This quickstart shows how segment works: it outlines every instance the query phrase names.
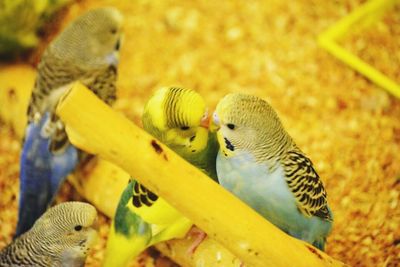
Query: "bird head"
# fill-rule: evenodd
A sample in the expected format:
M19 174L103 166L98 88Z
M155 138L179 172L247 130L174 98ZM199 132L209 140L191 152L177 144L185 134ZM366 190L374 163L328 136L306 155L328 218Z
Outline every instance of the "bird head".
M155 92L154 94L146 104L142 120L144 129L164 143L172 149L179 153L195 153L205 148L207 144L208 136L208 113L203 98L196 92L189 89L173 87L164 87Z
M47 211L36 221L31 230L26 233L32 237L38 238L44 249L43 253L47 253L51 255L60 255L62 263L70 262L83 261L86 259L89 250L95 242L97 237L97 211L93 206L87 203L79 202L65 202L51 208Z
M230 156L234 154L238 151L245 151L255 153L268 148L270 144L278 144L282 140L279 138L286 134L276 113L268 103L259 97L240 93L233 93L227 95L219 102L213 115L210 130L217 131L218 141L225 156Z
M104 7L93 9L80 16L70 23L65 29L50 45L50 52L68 62L73 62L83 69L100 69L112 65L117 66L119 59L119 54L122 38L122 27L123 17L117 9L110 7Z

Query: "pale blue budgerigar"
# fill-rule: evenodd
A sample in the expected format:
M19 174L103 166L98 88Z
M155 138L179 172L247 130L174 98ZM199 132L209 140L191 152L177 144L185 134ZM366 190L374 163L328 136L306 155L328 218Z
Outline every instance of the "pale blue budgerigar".
M215 133L209 135L208 126L208 114L204 100L197 92L186 88L174 87L165 87L156 91L146 104L142 118L144 129L188 161L203 171L216 181L216 158L218 151L218 144ZM192 226L192 222L185 217L162 198L152 192L135 180L131 180L122 195L111 227L108 239L104 267L122 267L127 265L131 259L138 255L149 246L171 239L184 237ZM205 236L201 231L188 251L192 253Z
M90 249L94 244L97 238L97 211L93 206L87 203L79 202L64 202L51 208L37 220L31 229L16 239L0 251L0 266L4 267L19 266L53 267L70 266L84 266L86 258Z
M297 146L286 131L273 108L265 101L255 96L239 93L232 93L224 97L218 104L212 118L212 126L217 132L220 149L217 159L217 171L219 183L234 194L275 225L285 232L292 236L305 241L323 250L326 239L332 229L333 216L327 201L327 195L322 182L311 161Z
M104 7L88 11L71 22L47 47L38 66L37 75L28 109L28 122L21 159L19 214L16 237L28 230L39 216L44 213L54 197L65 176L74 169L78 161L76 148L69 143L63 124L55 114L55 108L62 93L74 82L80 81L108 104L112 104L116 97L116 82L121 36L122 16L119 11L111 7ZM79 116L79 109L75 116Z

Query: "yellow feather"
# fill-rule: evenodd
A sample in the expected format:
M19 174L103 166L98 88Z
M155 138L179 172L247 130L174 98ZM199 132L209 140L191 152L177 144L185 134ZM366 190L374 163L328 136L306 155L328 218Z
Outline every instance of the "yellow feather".
M143 236L135 236L135 238L128 238L121 234L115 232L114 222L113 220L108 238L107 245L106 253L103 264L104 267L127 266L131 259L135 257L144 250L142 249L148 246L147 242L148 238Z
M182 216L177 210L170 205L162 198L158 198L153 205L149 206L143 205L138 208L133 205L131 200L127 207L134 213L138 214L142 219L148 223L153 224L164 225L172 223L178 218Z

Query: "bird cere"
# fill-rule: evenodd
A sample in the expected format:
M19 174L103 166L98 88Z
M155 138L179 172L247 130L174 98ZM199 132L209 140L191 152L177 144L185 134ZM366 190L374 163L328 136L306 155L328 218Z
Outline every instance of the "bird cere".
M236 53L236 40L253 42L251 34L242 32L241 27L216 25L224 39L214 36L203 36L196 30L203 16L195 9L190 15L176 7L168 7L164 17L150 26L134 17L146 9L151 13L153 4L116 4L112 6L92 5L90 0L66 5L57 17L69 10L68 24L42 31L57 32L53 38L38 39L38 32L26 34L35 41L24 40L19 32L16 41L21 43L18 49L40 45L37 49L25 53L37 58L36 75L25 99L22 93L26 88L17 86L8 88L8 98L16 108L9 113L24 109L27 119L22 138L17 171L19 182L10 181L18 187L12 197L17 215L11 225L6 225L9 237L0 241L0 266L102 266L106 267L145 266L156 267L171 266L263 266L348 266L332 257L354 263L331 248L338 245L337 231L347 218L339 207L358 204L349 202L347 183L341 184L344 197L338 205L332 190L332 179L328 170L297 132L295 119L309 123L305 114L284 114L279 103L301 102L306 112L321 106L295 100L291 92L294 85L279 77L276 63L268 58L261 65L257 59L249 70L254 81L261 78L257 73L268 72L269 86L288 87L282 95L270 89L262 94L263 83L228 82L222 77L218 85L197 82L203 78L202 59L196 51L185 52L177 45L174 51L176 59L160 72L156 66L139 70L128 59L128 50L133 59L144 46L138 45L152 33L157 40L167 31L171 40L165 38L165 46L175 45L174 39L192 44L192 34L197 36L196 46L217 41ZM156 51L136 60L148 61L146 66L157 65L151 55L160 54L160 45L148 45ZM394 233L385 254L398 250L398 235ZM400 259L389 255L380 266L396 266ZM374 109L374 100L362 99L359 105L366 109ZM366 246L378 238L372 233L358 242ZM230 77L242 74L225 62ZM13 187L2 183L2 162L0 156L0 188ZM344 113L349 106L339 101L337 105ZM0 106L0 126L6 125L10 119L3 120ZM389 197L396 199L397 181ZM346 126L350 132L356 124L349 121ZM2 30L0 26L0 57L2 52ZM320 139L321 150L325 150L323 134ZM300 130L306 136L310 128L304 127ZM11 115L12 126L19 116ZM141 35L131 29L143 28ZM395 220L389 227L397 230ZM211 56L204 54L208 65ZM397 201L389 204L395 210ZM144 24L155 31L145 30ZM334 166L336 158L329 158ZM366 257L366 249L359 252ZM19 26L27 27L26 20ZM215 80L219 77L203 77ZM358 260L355 266L363 266Z

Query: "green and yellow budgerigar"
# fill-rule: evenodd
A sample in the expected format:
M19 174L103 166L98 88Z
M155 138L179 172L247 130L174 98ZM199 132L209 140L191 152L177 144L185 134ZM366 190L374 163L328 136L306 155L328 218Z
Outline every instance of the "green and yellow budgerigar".
M191 163L201 169L212 178L216 179L215 161L218 150L218 144L215 134L208 134L208 116L206 106L201 96L194 91L188 89L172 87L166 87L157 91L146 104L142 118L144 129L176 152ZM185 236L192 226L192 222L183 216L163 199L147 189L135 180L131 180L121 197L109 235L104 266L123 267L150 245L175 238L181 238Z
M314 168L311 161L297 146L283 127L276 113L267 102L255 96L238 93L226 95L219 103L212 117L212 126L217 132L220 149L217 159L217 171L219 183L275 225L288 234L305 241L323 250L326 239L332 228L333 216L327 202L327 195L321 180Z
M96 241L97 235L96 223L97 221L97 211L93 206L87 203L79 202L65 202L51 208L37 220L33 226L29 231L17 238L10 244L0 251L0 266L6 267L17 266L41 266L46 267L51 266L55 267L68 266L84 266L85 261L89 251Z

